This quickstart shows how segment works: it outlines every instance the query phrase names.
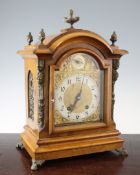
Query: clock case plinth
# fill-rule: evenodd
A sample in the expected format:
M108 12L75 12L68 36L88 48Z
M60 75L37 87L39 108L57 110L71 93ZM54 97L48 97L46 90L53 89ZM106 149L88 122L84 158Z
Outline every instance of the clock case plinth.
M106 151L122 148L124 140L119 136L120 132L116 128L113 116L114 100L114 85L118 75L117 70L119 66L120 57L129 52L120 49L116 46L111 46L101 37L95 33L79 29L71 29L56 36L48 37L41 44L29 45L17 52L24 58L26 99L26 123L23 134L21 132L21 140L25 148L32 158L35 166L35 161L43 160L47 160L80 155ZM59 62L66 58L70 55L77 52L81 52L89 54L93 56L99 64L101 68L105 70L104 84L104 121L99 123L84 123L84 124L59 127L54 127L53 105L52 101L53 97L53 87L52 83L53 79L53 69L59 67Z

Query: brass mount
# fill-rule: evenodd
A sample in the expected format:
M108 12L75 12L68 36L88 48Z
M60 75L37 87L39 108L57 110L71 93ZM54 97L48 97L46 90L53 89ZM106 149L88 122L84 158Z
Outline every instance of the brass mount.
M115 46L115 42L117 41L117 35L115 31L114 31L111 36L110 41L112 42L111 46Z
M70 24L70 28L74 28L73 25L75 23L79 21L80 17L76 16L78 17L75 17L73 16L74 12L71 8L69 14L69 17L63 17L65 18L65 22Z
M33 41L33 37L30 31L27 36L27 39L28 45L32 45L31 44Z

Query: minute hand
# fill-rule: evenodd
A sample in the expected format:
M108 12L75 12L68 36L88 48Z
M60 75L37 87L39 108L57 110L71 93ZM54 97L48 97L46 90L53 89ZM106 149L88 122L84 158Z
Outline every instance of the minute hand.
M70 105L71 111L71 113L74 109L77 103L81 98L82 89L84 80L85 74L84 74L82 82L80 89L80 90L76 96L75 99L74 103Z
M77 103L81 98L82 89L84 81L85 75L85 73L84 73L81 86L80 89L80 90L76 96L75 99L74 103L70 105L71 111L71 113L74 109Z
M80 90L80 94L81 94L84 81L85 75L85 71L87 63L85 63L84 68L84 73L82 82Z

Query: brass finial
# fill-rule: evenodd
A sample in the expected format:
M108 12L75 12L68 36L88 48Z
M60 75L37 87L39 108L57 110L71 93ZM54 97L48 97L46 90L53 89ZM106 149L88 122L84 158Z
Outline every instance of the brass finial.
M65 18L65 22L70 24L71 25L70 28L73 28L73 24L79 21L80 17L76 16L78 17L75 17L73 16L74 12L71 8L70 10L70 14L69 15L71 16L67 17L63 17Z
M45 33L43 29L42 28L39 34L39 39L41 43L42 45L45 38Z
M110 45L115 46L115 42L117 41L117 35L115 31L114 31L112 35L111 36L110 41L113 43Z
M27 39L28 45L32 45L31 44L33 41L33 37L30 31L28 35L27 34Z

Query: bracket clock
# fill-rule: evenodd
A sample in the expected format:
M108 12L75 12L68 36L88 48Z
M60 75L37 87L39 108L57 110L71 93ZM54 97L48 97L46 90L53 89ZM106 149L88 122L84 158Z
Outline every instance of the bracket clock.
M39 42L35 44L32 44L33 38L31 33L27 36L28 44L23 50L17 52L24 58L25 72L26 106L26 124L24 127L24 131L21 135L21 143L17 146L21 148L24 147L32 158L32 164L31 169L35 170L46 160L55 159L86 154L115 150L124 155L128 154L123 147L124 140L120 137L120 133L116 128L113 116L115 98L114 93L114 86L118 76L118 71L120 58L129 52L120 48L114 44L117 40L117 36L115 32L111 35L111 44L110 44L97 34L90 31L74 28L73 24L79 20L79 17L74 17L72 9L70 12L70 17L65 17L66 22L72 25L67 29L63 29L59 35L53 36L45 36L43 28L39 34Z

